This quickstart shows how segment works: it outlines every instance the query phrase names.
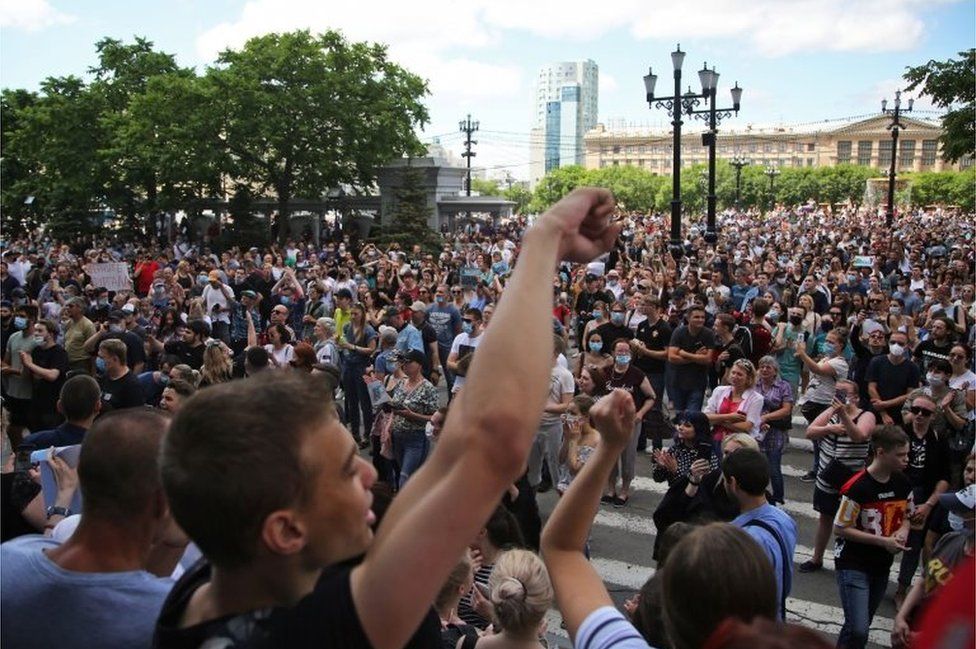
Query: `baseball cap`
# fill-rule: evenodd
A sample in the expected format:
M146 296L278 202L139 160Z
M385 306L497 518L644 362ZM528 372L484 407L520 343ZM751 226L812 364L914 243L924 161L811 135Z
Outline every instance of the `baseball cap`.
M252 290L244 290L242 291L241 292L241 296L244 297L251 299L256 299L257 297L257 293Z
M131 314L135 312L135 307L133 304L127 303L121 307L121 311L126 314Z
M950 512L958 514L972 513L976 506L976 485L970 485L960 490L952 493L946 493L939 496L939 503Z
M410 307L411 311L416 312L421 312L426 311L427 305L420 301L414 301Z
M113 310L107 315L107 320L110 322L114 321L116 322L124 319L126 315L124 311L120 310Z

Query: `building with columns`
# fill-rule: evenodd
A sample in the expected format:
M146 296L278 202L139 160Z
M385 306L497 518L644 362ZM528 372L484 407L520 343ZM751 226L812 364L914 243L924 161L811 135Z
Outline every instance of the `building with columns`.
M878 116L832 128L801 129L795 128L780 128L733 130L718 130L716 156L720 159L728 159L736 155L744 156L756 165L779 167L817 167L848 163L887 169L891 165L892 142L889 116ZM672 135L667 131L609 131L601 124L585 135L585 167L591 169L621 165L638 166L658 175L672 175ZM937 171L966 168L973 165L973 158L968 158L951 165L942 160L938 139L941 133L940 125L904 116L900 119L905 128L899 134L897 166L899 171ZM684 167L707 163L707 149L702 143L702 133L696 132L683 132L681 158Z

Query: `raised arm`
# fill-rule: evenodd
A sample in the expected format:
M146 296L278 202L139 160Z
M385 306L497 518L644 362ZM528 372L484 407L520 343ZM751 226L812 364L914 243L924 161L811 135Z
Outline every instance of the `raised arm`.
M466 382L448 416L441 439L430 458L395 499L364 562L352 572L352 594L362 625L373 646L382 649L401 647L413 633L460 555L484 524L506 490L521 474L546 400L551 366L551 279L559 258L584 263L608 251L619 233L619 225L609 223L614 201L606 190L578 189L553 206L525 235L519 261L467 375ZM513 375L509 381L496 381L502 372ZM518 372L510 373L513 361L518 363ZM410 584L410 588L391 587L391 584Z
M602 607L614 606L602 579L584 555L584 547L610 471L629 441L635 419L635 406L629 394L619 389L599 401L589 413L602 437L594 453L575 478L556 506L542 534L541 549L555 593L557 604L571 637L575 639L581 624L594 611Z

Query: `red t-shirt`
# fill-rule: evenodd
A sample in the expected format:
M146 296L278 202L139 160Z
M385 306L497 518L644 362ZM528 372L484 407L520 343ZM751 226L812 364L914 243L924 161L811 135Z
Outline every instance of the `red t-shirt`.
M731 393L723 399L719 407L718 414L733 414L737 412L742 401L733 401ZM721 425L716 425L713 430L713 439L718 442L721 442L726 434L731 434L733 431Z
M141 295L146 295L150 290L155 272L159 269L159 264L155 261L150 261L142 264L138 275L136 284L137 292Z

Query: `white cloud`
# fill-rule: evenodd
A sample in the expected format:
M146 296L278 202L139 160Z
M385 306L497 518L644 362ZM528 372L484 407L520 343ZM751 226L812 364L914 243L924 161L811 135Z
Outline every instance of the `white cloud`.
M0 27L16 29L33 32L57 25L69 24L77 20L76 16L64 13L51 6L46 0L0 0Z
M892 108L896 90L902 90L902 108L907 108L908 98L914 99L913 111L943 111L932 103L931 98L925 95L920 95L917 90L910 92L906 90L906 82L902 79L895 78L878 81L870 88L853 96L853 100L861 104L880 110L882 99L888 99L888 108ZM930 114L916 116L921 119L933 120L934 116Z
M773 57L796 53L833 51L844 52L873 52L910 50L919 44L926 31L921 13L935 4L956 1L942 0L928 4L915 0L756 0L747 4L730 0L700 0L693 13L678 5L656 6L634 21L632 32L637 38L655 38L679 40L683 37L708 38L737 38L749 43L761 54Z
M616 92L619 86L619 85L615 77L605 72L601 71L599 75L599 86L598 88L600 96L604 96Z

